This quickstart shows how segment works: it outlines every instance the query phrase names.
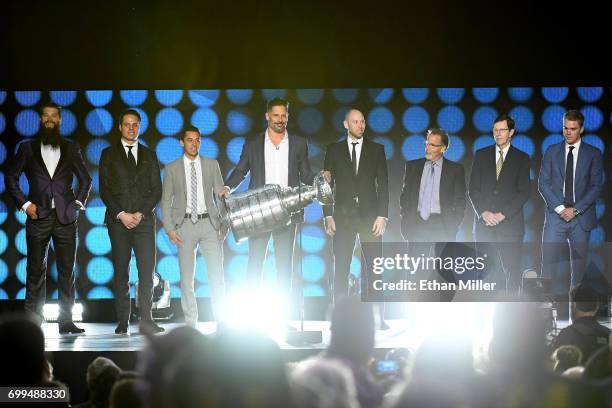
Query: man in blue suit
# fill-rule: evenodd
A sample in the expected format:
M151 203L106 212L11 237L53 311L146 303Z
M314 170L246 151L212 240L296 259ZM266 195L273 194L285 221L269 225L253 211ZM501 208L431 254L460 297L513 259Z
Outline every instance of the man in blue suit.
M542 161L538 182L539 190L546 204L545 219L542 241L542 275L553 279L552 291L556 302L564 306L562 310L558 310L562 316L567 315L569 308L565 307L570 291L583 281L586 267L587 250L590 232L596 225L595 203L601 192L603 183L603 168L602 155L598 149L580 140L584 129L584 117L579 111L571 110L563 115L563 130L564 142L550 146L546 152ZM567 250L571 256L567 262ZM568 288L568 273L571 279Z

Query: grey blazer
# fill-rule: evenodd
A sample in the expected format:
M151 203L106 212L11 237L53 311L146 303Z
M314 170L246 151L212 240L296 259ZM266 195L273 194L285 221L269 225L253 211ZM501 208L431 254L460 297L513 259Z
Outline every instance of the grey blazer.
M186 179L183 161L184 157L182 154L180 158L170 163L165 167L165 171L162 189L161 209L162 213L163 226L166 231L176 230L184 222L185 218L187 203L187 198ZM221 224L220 215L213 201L213 195L224 187L224 183L217 160L205 158L200 156L201 163L205 202L213 227L219 232Z

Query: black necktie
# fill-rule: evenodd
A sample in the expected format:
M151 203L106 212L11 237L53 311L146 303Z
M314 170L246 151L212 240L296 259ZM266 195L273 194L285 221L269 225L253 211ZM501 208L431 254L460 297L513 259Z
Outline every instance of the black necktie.
M133 154L132 153L132 149L134 146L125 145L128 149L128 155L127 153L128 161L133 167L136 167L136 160Z
M573 207L574 203L574 190L573 186L574 182L574 176L573 172L574 166L574 159L573 152L574 146L569 146L569 150L566 161L565 178L565 182L564 205L567 207Z
M354 174L357 175L357 164L356 149L356 145L359 143L357 142L352 142L352 150L351 159L353 167Z

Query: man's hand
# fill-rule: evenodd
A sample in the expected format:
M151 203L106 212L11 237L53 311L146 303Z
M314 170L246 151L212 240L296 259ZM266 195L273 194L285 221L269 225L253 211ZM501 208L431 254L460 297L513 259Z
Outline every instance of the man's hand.
M386 221L384 217L377 217L373 225L372 230L374 236L377 237L381 236L384 234L386 226Z
M324 221L325 227L325 231L327 235L332 236L335 234L336 230L335 222L332 216L327 216Z
M37 207L34 203L30 203L27 207L25 211L28 216L32 219L38 219L37 211Z
M230 194L230 189L226 186L224 186L217 194L219 198L225 198L229 196Z
M506 218L504 214L500 212L496 212L498 213L494 213L494 216L498 223L498 224L505 220Z
M495 226L499 224L499 220L498 222L496 215L491 212L487 210L488 211L484 211L481 215L481 217L484 221L486 226Z
M169 231L167 234L171 242L175 245L179 246L184 242L178 234L177 231L173 230L174 231Z
M132 229L137 226L140 221L139 217L135 214L123 212L119 215L119 219L122 223L127 229Z
M141 212L137 212L133 214L134 218L136 221L136 226L143 220L144 216Z
M559 214L561 218L567 222L569 222L575 217L574 208L566 208L562 210L560 214Z
M331 172L329 171L324 171L323 174L323 176L326 181L326 182L331 183L332 177Z

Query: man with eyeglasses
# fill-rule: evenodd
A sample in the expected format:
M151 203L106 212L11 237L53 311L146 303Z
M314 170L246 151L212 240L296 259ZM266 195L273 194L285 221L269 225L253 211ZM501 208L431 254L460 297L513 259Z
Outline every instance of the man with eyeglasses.
M447 134L443 129L428 129L425 145L425 158L410 161L406 161L403 188L400 198L401 230L403 238L410 242L454 242L465 212L466 196L465 173L462 165L447 159L442 156L449 146L449 139Z
M569 293L583 281L585 276L588 244L591 232L597 225L595 203L601 192L603 185L603 164L601 152L595 147L581 140L581 136L584 130L584 115L576 110L568 110L563 117L563 133L564 141L550 146L546 151L542 160L538 183L539 191L546 203L544 228L542 238L542 276L553 278L552 291L557 307L558 315L564 317L569 314L570 308L568 304Z
M481 243L478 249L495 255L490 265L489 278L499 283L496 287L510 294L518 293L521 280L521 247L525 228L522 210L530 195L530 157L526 154L510 144L515 131L515 122L509 115L503 114L494 119L493 130L494 144L476 151L472 165L468 192L474 213L473 229L475 241Z

